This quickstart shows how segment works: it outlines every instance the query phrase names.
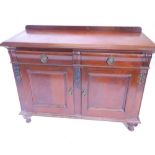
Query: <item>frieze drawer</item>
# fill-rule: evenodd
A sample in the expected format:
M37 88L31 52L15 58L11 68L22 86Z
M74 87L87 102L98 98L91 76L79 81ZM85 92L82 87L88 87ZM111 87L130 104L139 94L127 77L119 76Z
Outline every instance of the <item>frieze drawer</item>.
M35 50L31 51L25 50L17 50L14 56L16 57L16 61L14 62L17 62L21 64L27 64L50 65L72 65L72 52L65 51L61 52L61 50L50 51L44 50L46 51L40 50Z
M94 66L111 67L129 67L133 68L144 67L148 67L150 62L149 56L151 59L151 55L147 55L142 53L142 54L134 52L133 54L133 50L132 53L124 53L126 52L120 53L116 53L110 52L104 53L106 52L82 52L81 56L82 64L82 65L89 66Z

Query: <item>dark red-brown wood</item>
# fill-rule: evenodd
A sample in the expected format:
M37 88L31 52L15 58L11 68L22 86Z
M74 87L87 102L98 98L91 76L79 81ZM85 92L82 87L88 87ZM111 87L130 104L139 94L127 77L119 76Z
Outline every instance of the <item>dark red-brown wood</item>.
M138 104L137 100L136 99L137 93L139 93L137 90L139 86L138 82L139 78L139 72L141 72L137 69L127 69L127 70L119 68L120 69L114 68L109 69L105 68L93 68L89 67L91 68L84 68L82 71L82 90L86 92L86 94L87 95L83 94L82 101L82 114L87 116L102 117L109 119L119 120L123 120L139 122L138 113L137 114L136 104ZM143 89L141 89L140 94L144 93L143 92Z
M116 27L64 26L38 26L28 25L23 32L4 42L0 45L7 47L9 52L12 64L21 106L21 113L28 122L32 121L30 117L34 115L49 116L72 117L88 119L94 119L116 121L125 123L129 130L133 130L136 125L140 122L139 117L139 113L146 79L152 54L155 49L155 44L144 35L140 27Z
M98 49L117 50L115 49L122 50L143 50L147 51L154 50L155 46L152 41L145 36L141 31L141 27L99 27L83 26L79 27L75 26L26 26L26 30L22 32L10 39L2 43L3 46L10 47L15 47L48 48L53 48L86 49Z

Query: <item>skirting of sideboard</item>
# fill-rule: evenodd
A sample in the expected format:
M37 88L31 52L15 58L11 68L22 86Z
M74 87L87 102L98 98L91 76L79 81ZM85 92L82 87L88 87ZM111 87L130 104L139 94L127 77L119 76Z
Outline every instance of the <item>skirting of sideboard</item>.
M141 122L139 118L125 119L121 119L123 120L119 119L112 118L110 119L111 118L96 117L85 116L77 115L67 115L69 116L61 115L53 114L49 113L51 114L45 113L34 113L22 111L19 113L19 115L31 117L33 116L37 116L52 117L64 118L79 119L90 120L105 121L117 122L124 123L136 123L140 124Z

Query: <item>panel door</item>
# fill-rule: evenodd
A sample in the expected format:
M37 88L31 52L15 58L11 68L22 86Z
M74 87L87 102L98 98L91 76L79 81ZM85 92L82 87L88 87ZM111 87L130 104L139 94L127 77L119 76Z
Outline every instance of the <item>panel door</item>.
M140 105L143 89L143 85L145 81L143 78L143 82L142 87L137 82L142 80L140 79L139 78L139 70L133 69L118 69L112 68L108 69L100 68L83 68L82 73L82 115L88 117L99 117L107 119L118 120L123 120L129 119L127 120L132 119L138 120L138 116Z
M22 106L26 111L34 113L42 114L47 113L45 114L71 115L74 113L73 96L73 72L72 67L62 67L44 66L22 65L20 66L23 85L23 90L24 92Z

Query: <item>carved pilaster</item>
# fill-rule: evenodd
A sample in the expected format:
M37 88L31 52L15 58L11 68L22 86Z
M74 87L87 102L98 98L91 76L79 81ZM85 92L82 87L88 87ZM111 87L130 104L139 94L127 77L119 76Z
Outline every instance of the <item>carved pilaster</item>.
M21 81L20 69L19 64L12 64L14 75L16 82L17 83Z
M13 71L14 73L14 75L16 82L17 83L21 81L20 68L19 63L18 65L16 54L16 48L8 48L8 51L11 59Z
M145 67L149 67L152 56L152 54L150 53L144 53L143 62L143 66Z
M75 67L74 70L74 83L77 88L80 88L80 81L81 83L80 79L81 77L80 68L79 67Z
M74 72L74 84L76 88L80 88L81 82L81 76L80 61L80 52L78 51L74 51L73 54L73 58Z
M17 62L16 52L16 48L8 48L8 52L10 56L11 62L13 63Z
M73 81L74 85L74 102L75 108L74 110L76 115L81 115L81 106L82 106L80 102L78 101L81 101L81 70L80 66L81 62L81 52L79 51L73 51L73 63L74 77Z
M139 75L138 80L138 84L139 86L143 86L145 84L147 73L145 73L141 72Z
M149 64L152 57L152 54L150 53L145 53L145 59L148 63Z

